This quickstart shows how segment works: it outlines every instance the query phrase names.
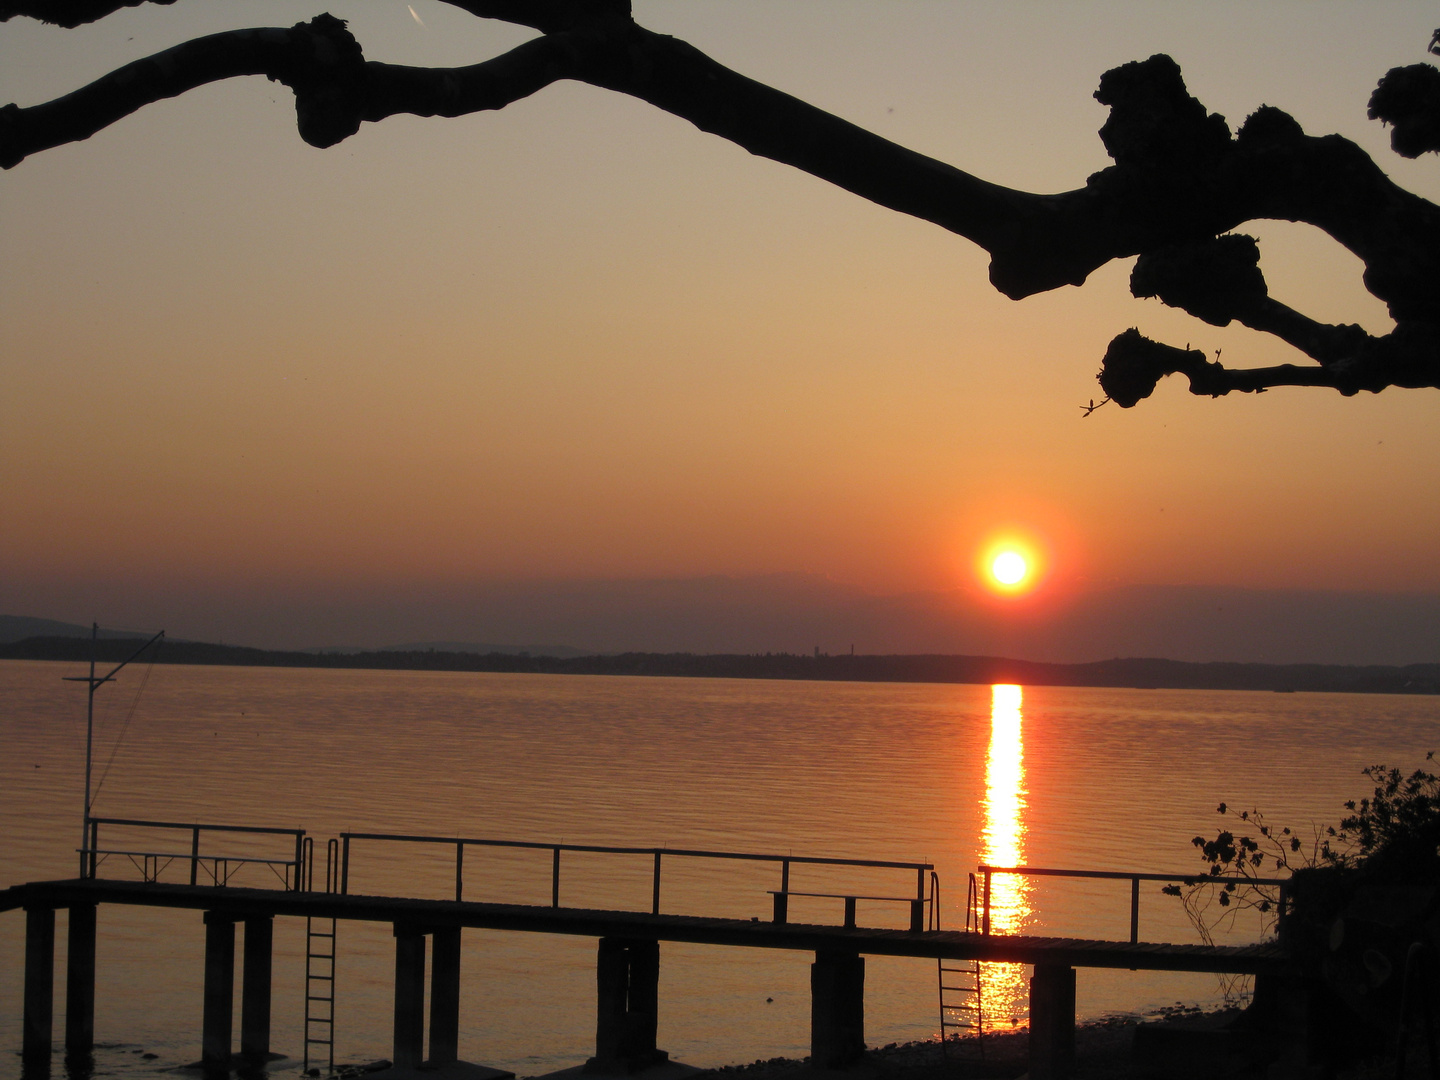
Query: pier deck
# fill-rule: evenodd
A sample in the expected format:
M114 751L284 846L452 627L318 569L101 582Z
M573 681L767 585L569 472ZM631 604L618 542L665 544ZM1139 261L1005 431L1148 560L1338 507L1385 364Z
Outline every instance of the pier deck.
M1286 959L1277 945L1217 946L1112 941L941 931L916 931L786 923L624 911L209 886L88 879L28 883L0 891L0 912L25 907L67 908L80 904L122 904L223 912L237 919L278 915L561 934L792 950L1013 963L1050 966L1256 974L1281 970Z

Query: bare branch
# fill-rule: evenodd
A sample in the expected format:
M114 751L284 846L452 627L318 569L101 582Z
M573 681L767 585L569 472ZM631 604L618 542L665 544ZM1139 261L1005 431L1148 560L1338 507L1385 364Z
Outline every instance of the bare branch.
M98 20L125 7L137 6L149 2L167 5L175 0L0 0L0 22L7 21L13 17L24 16L54 25L70 28Z
M1429 284L1440 279L1440 208L1396 186L1358 146L1338 136L1310 138L1280 110L1261 108L1232 140L1221 118L1210 115L1186 92L1177 65L1164 55L1107 72L1097 96L1113 110L1101 134L1117 164L1093 176L1084 188L1052 196L1005 189L890 142L787 95L730 71L687 44L625 23L626 46L586 51L581 79L647 100L757 154L798 167L879 204L934 222L985 247L992 254L991 281L1005 295L1017 298L1085 280L1089 273L1113 259L1215 236L1257 217L1305 221L1320 227L1366 262L1368 288L1389 304L1393 317L1440 319L1440 293Z
M532 27L548 34L571 29L599 19L630 18L631 8L629 0L444 0L478 17L494 19Z
M547 33L559 32L600 17L629 16L630 8L628 0L444 0L474 15L529 26ZM124 8L150 3L170 5L176 0L0 0L0 23L20 15L50 24L70 28L97 21Z
M61 99L24 109L10 104L0 109L0 166L9 169L33 153L65 143L82 140L149 103L175 96L203 84L243 75L265 75L295 90L299 133L309 144L325 148L353 134L364 120L376 121L397 113L455 116L486 109L499 109L565 76L569 54L564 35L536 39L490 61L458 69L420 69L365 61L359 46L340 20L324 15L291 28L231 31L196 39L126 66Z
M1363 390L1377 392L1390 386L1440 388L1440 336L1433 325L1407 322L1385 337L1367 337L1367 346L1348 359L1325 366L1279 365L1267 368L1232 369L1210 360L1200 350L1175 348L1146 338L1133 328L1112 339L1097 377L1106 395L1126 409L1151 395L1160 379L1176 373L1187 376L1192 394L1217 397L1233 392L1260 392L1280 386L1330 387L1349 397Z
M1428 63L1392 68L1379 82L1369 101L1368 116L1394 126L1391 138L1392 149L1406 158L1415 158L1424 152L1440 151L1440 71ZM1429 51L1436 51L1434 38Z
M1287 385L1330 386L1346 394L1392 386L1436 386L1440 364L1440 207L1397 187L1358 146L1338 136L1310 137L1283 111L1262 106L1232 138L1227 124L1189 95L1174 60L1161 55L1106 72L1095 96L1112 111L1100 134L1114 162L1076 190L1047 196L1006 188L907 149L719 64L683 41L644 30L630 19L628 0L447 0L471 14L533 26L544 35L496 59L457 69L422 69L368 62L342 22L326 14L292 28L237 31L201 38L128 66L46 105L0 108L0 165L11 168L30 153L85 138L146 104L219 79L261 73L294 89L301 136L314 146L329 146L353 134L361 124L399 113L452 116L505 106L559 79L575 79L637 97L763 157L794 166L889 208L936 223L988 249L992 284L1013 299L1075 283L1113 259L1139 255L1131 287L1220 326L1234 320L1280 337L1321 364L1232 371L1196 351L1172 349L1129 331L1112 341L1100 376L1107 395L1126 408L1150 394L1163 374L1185 373L1195 393L1215 395ZM1386 303L1398 327L1385 337L1312 320L1268 296L1253 238L1222 235L1257 217L1308 222L1328 233L1364 261L1366 287ZM1397 124L1396 141L1427 146L1407 118L1427 111L1404 102L1440 94L1440 76L1426 67L1410 92L1393 71L1372 101L1372 113ZM139 0L0 0L0 17L26 13L60 22L93 18Z
M1253 236L1230 234L1194 244L1166 247L1141 255L1131 274L1131 292L1139 298L1154 297L1218 327L1234 321L1277 336L1327 367L1351 363L1378 340L1356 325L1333 325L1320 323L1271 298L1259 264L1259 247Z

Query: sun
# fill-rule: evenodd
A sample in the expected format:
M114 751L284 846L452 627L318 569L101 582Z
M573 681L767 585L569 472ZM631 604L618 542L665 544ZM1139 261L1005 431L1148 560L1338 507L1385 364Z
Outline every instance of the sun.
M1029 567L1023 555L1012 549L1000 551L994 558L990 567L990 572L996 582L1004 586L1014 587L1023 583L1029 573Z
M986 590L998 596L1015 599L1030 595L1049 577L1051 560L1047 545L1036 536L1014 529L994 534L975 551L973 569L979 584Z

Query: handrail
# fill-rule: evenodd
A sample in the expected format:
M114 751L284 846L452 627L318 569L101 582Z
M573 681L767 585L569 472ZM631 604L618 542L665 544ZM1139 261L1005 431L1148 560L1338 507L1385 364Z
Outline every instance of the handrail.
M931 863L688 849L555 843L478 838L376 833L342 832L339 837L341 846L339 892L348 895L348 878L351 840L371 840L454 845L456 850L455 873L455 900L463 900L464 848L470 846L550 851L552 855L551 907L560 907L560 868L562 852L634 855L647 855L653 857L651 914L659 915L661 905L661 870L663 857L719 859L779 863L781 867L780 890L770 890L774 895L774 922L787 922L790 868L792 864L846 866L869 868L914 870L917 876L916 895L908 901L912 904L911 930L924 930L923 906L931 900L925 896L925 873L935 870ZM847 898L847 918L853 922L853 899Z
M1050 876L1131 881L1130 943L1138 943L1139 887L1140 881L1160 881L1190 884L1205 882L1279 886L1277 918L1282 921L1285 917L1290 879L1230 877L1197 873L1165 873L1080 870L1028 867L1000 867L980 864L976 871L983 874L983 911L981 932L988 936L991 932L992 874L1005 874L1031 877Z
M166 828L207 831L304 836L307 830L300 829L227 825L186 822L170 822L130 819L92 817L90 821L97 824L108 824L143 827Z
M176 822L121 818L92 817L87 818L87 844L79 850L82 877L94 879L97 875L100 855L121 854L133 859L137 855L147 860L151 858L171 860L184 858L190 862L189 884L198 885L200 863L209 861L216 863L217 871L220 863L259 863L287 868L285 883L287 890L301 891L304 840L306 834L304 829ZM181 830L191 833L190 853L140 852L109 850L100 848L99 829L101 824L125 827ZM289 859L225 856L200 852L200 837L203 832L260 835L281 835L294 837L294 856ZM293 868L293 877L288 871Z
M915 862L732 852L692 849L571 844L534 841L521 841L445 836L341 832L341 838L439 843L552 850L558 848L565 851L622 854L657 854L742 860L861 866L867 867L924 870L933 869L933 864Z

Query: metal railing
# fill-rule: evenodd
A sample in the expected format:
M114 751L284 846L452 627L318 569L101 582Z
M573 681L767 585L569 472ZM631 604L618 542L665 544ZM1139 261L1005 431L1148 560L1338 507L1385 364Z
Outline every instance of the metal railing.
M339 892L348 894L351 841L384 841L454 846L455 852L454 875L454 897L457 902L464 900L464 858L466 846L547 851L551 853L551 907L560 907L561 856L563 852L644 856L652 860L651 915L661 913L662 859L701 859L780 863L780 889L770 891L774 899L773 922L787 922L789 896L826 897L845 900L845 926L854 926L856 900L904 902L911 905L911 930L925 929L925 905L933 901L925 892L926 872L933 872L933 864L926 863L684 849L573 844L396 834L345 832L340 834ZM917 874L915 896L878 896L855 893L798 892L790 889L791 865L819 865L879 869L911 870Z
M1191 884L1205 882L1226 885L1230 883L1279 887L1277 907L1277 919L1283 921L1286 914L1290 879L1223 877L1192 873L1169 874L1161 873L1076 870L1027 867L999 867L982 864L976 870L983 875L983 898L981 932L986 935L991 934L992 875L1005 874L1029 877L1059 877L1122 880L1130 880L1130 943L1138 943L1140 883L1144 881Z
M322 891L328 894L337 892L339 883L339 841L333 837L326 840L323 886ZM315 882L315 868L314 839L306 835L301 844L302 864L301 891L316 891Z
M176 861L189 862L189 884L198 885L203 871L214 886L225 886L238 870L253 864L265 866L281 880L286 891L299 891L302 886L302 858L306 830L91 817L87 822L87 845L79 850L81 878L96 878L101 864L112 856L126 858L132 866L141 871L143 882L158 881L159 874ZM245 855L226 855L200 851L202 833L291 836L294 842L293 857L285 859ZM101 848L99 836L100 825L181 831L190 833L190 851L155 851L124 847Z

